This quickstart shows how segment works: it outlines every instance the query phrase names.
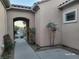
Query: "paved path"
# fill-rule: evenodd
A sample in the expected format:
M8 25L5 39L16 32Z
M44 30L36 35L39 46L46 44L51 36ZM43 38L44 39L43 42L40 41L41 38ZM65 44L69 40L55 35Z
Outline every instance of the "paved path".
M53 50L49 50L37 52L36 53L40 58L41 59L79 59L79 56L75 54L65 50L61 49L51 49Z
M43 51L38 52L34 52L31 47L27 44L25 40L21 39L17 39L16 42L15 50L14 59L79 59L79 56L73 53L71 53L65 50L61 49L55 49Z
M36 55L34 51L32 49L26 42L24 39L16 39L15 51L14 55L14 59L39 59Z

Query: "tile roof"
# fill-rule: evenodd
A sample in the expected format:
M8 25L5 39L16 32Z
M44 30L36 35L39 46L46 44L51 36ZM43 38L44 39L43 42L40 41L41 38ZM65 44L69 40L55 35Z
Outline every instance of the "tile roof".
M60 9L65 6L73 2L78 1L76 0L67 0L65 1L58 6L59 10Z
M23 10L27 11L32 12L34 13L34 9L33 11L32 7L27 6L17 5L12 4L12 6L11 4L9 8L6 9L9 10Z
M17 5L12 4L10 7L17 8L26 9L31 10L31 7L27 6Z
M8 8L10 5L10 4L9 0L0 0L4 6L4 7Z

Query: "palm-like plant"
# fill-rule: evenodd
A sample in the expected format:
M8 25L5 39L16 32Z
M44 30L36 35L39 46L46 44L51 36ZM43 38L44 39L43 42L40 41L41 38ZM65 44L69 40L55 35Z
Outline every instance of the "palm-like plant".
M51 22L47 24L47 27L50 31L50 46L51 44L51 32L53 32L53 44L54 46L55 36L56 28L56 24L55 24Z
M35 28L31 28L32 33L35 34L35 30L36 32Z
M30 36L29 38L30 38L31 43L34 43L35 45L35 35L36 31L35 28L30 28L29 32Z
M33 38L32 38L35 44L35 39L36 29L35 28L31 28L31 30Z

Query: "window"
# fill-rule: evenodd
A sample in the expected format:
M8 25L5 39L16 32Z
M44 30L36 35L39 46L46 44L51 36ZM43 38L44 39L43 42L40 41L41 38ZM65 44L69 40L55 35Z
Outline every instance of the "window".
M77 20L77 9L73 9L75 10L71 10L63 13L63 17L64 23L69 23L78 21Z

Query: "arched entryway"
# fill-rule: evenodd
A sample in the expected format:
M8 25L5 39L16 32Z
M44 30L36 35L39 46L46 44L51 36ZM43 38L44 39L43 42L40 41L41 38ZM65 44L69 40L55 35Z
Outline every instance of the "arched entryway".
M26 24L27 29L26 27L27 33L27 41L29 41L29 19L22 17L17 17L13 19L13 29L14 29L14 22L19 21L24 21ZM14 39L15 38L15 34L14 30L13 31L14 35Z

